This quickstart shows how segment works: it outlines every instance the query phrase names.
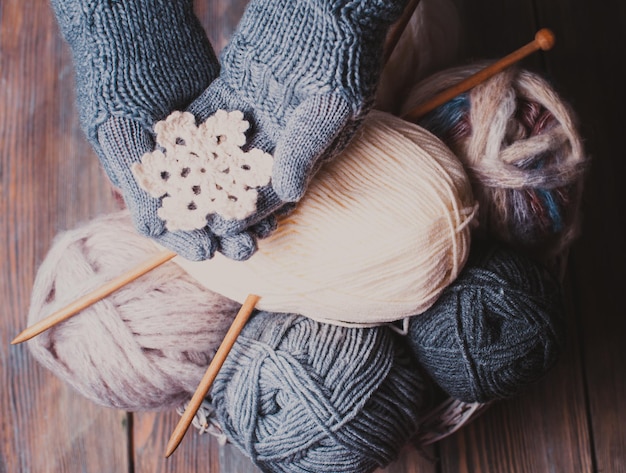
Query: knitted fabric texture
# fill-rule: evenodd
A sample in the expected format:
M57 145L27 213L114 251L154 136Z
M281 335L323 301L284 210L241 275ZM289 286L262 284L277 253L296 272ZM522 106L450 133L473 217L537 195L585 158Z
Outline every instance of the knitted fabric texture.
M323 168L294 212L281 220L276 232L259 242L259 249L248 261L238 262L216 255L211 261L193 262L180 258L174 260L208 288L242 303L250 293L263 295L256 307L272 312L297 313L323 322L368 325L390 322L424 311L457 276L465 263L470 246L470 227L476 209L469 182L459 161L438 139L418 126L382 112L372 111L365 121L360 134L341 155Z
M424 386L405 350L391 331L383 327L368 329L346 328L319 323L304 317L260 312L253 317L243 329L218 375L213 386L213 399L219 420L228 438L265 472L340 472L361 473L370 472L391 462L417 429Z
M517 68L510 68L437 109L423 119L420 124L439 136L455 153L463 163L471 180L474 192L480 203L479 222L480 235L492 236L548 261L564 253L579 232L580 206L584 172L588 165L588 157L584 152L574 113L549 83L536 74ZM434 75L415 86L405 103L403 113L487 65L478 63L471 66L446 70Z
M201 25L194 14L191 0L137 0L130 2L113 2L102 0L52 0L52 5L63 35L71 48L75 70L76 96L81 125L112 183L120 188L136 228L141 234L154 238L161 244L190 259L205 259L218 250L237 260L250 256L255 247L253 235L245 233L225 239L218 238L206 229L183 232L168 232L158 213L161 202L139 187L131 171L131 166L155 148L153 125L175 110L184 109L206 89L219 72L219 64Z
M171 409L182 405L195 391L209 363L224 337L240 305L203 288L176 265L169 262L121 288L108 297L28 341L27 345L36 360L88 399L104 406L133 411ZM32 292L28 321L31 325L93 290L154 255L155 249L148 239L136 234L127 211L100 217L74 230L64 232L57 236L37 273Z
M446 289L436 303L425 312L410 319L409 326L409 341L416 358L437 384L453 398L467 402L482 402L512 397L544 376L555 363L562 349L565 329L563 303L559 284L541 265L515 251L498 244L479 244L474 243L469 259L459 278Z
M141 187L154 197L161 199L161 207L157 213L165 222L169 231L202 229L206 224L206 214L217 213L225 218L243 219L256 211L257 192L255 188L269 183L273 161L272 156L255 148L245 151L240 148L246 142L244 133L249 126L239 111L228 112L219 110L198 127L191 113L173 112L163 121L158 122L155 126L159 148L143 156L141 162L133 165L132 170Z
M98 141L98 128L113 116L131 118L150 130L157 120L164 119L173 109L185 107L204 90L219 71L219 64L201 25L194 14L192 0L140 0L132 2L110 2L99 0L51 0L62 34L71 47L74 59L77 101L82 127L98 153L103 159L103 165L116 184L115 175L107 165L111 157L103 156Z
M188 109L201 122L219 109L242 111L251 125L248 146L256 147L275 156L271 184L260 188L256 214L241 220L228 220L216 214L208 216L208 228L217 235L234 235L261 221L269 218L285 204L299 201L305 193L311 179L323 162L335 156L352 137L372 104L382 65L382 51L387 30L403 10L407 0L366 0L358 2L343 0L252 0L221 57L222 69L219 77Z

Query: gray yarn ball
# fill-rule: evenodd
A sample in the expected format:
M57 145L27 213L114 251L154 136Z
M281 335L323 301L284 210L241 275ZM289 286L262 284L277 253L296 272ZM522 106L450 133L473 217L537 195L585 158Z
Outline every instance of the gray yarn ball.
M435 304L427 311L411 318L409 325L409 343L416 357L437 384L451 397L466 402L482 402L514 396L530 384L542 378L557 360L564 342L564 311L560 285L542 266L522 255L502 246L482 244L473 246L467 263L457 280L446 289Z
M251 458L254 463L265 472L348 472L353 473L370 472L391 462L418 428L418 411L421 407L424 385L408 352L388 328L350 328L320 323L301 316L259 312L244 327L215 381L212 394L219 421L230 441Z

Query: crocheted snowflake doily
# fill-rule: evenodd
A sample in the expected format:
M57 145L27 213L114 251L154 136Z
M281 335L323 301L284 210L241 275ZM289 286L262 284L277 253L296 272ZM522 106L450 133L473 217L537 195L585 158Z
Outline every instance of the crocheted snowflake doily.
M208 215L217 214L226 219L242 220L255 212L258 194L256 188L266 185L270 182L273 161L273 157L259 149L241 150L246 141L245 132L250 124L244 119L242 112L219 110L200 125L196 125L195 118L191 113L175 111L164 120L156 123L155 130L159 147L154 151L143 156L140 163L132 165L132 171L139 185L153 197L162 199L158 214L170 231L182 230L186 231L203 228L206 224Z

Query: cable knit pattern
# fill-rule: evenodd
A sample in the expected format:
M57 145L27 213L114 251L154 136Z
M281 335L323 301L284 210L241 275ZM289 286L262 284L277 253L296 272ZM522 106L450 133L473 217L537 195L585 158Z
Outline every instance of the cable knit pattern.
M202 27L194 14L192 0L147 0L114 2L98 0L51 0L62 34L71 47L76 71L77 102L82 127L107 168L108 156L103 156L97 137L97 129L112 116L131 118L149 129L157 121L163 119L174 109L187 106L210 82L219 73L219 65Z
M237 91L246 102L253 103L257 112L283 126L288 115L309 95L326 93L333 91L344 98L353 108L356 115L368 105L376 86L381 65L379 55L388 26L402 12L403 1L370 1L280 0L276 1L258 0L252 2L242 18L238 28L222 57L224 82Z
M130 169L144 154L155 151L153 125L177 109L183 109L210 85L219 72L219 63L202 27L194 14L192 0L144 0L122 1L96 0L51 0L60 28L72 51L75 70L77 103L82 127L95 150L111 182L121 190L137 231L189 259L198 260L209 258L218 250L235 259L246 259L257 248L254 238L247 231L225 238L218 238L205 228L186 232L169 232L159 215L160 201L139 187Z
M234 235L272 214L285 204L299 201L322 163L339 153L348 143L371 107L382 66L382 53L386 34L390 26L402 13L407 0L332 1L328 0L252 0L221 57L222 69L220 76L188 109L201 122L219 109L240 110L251 124L248 146L254 146L275 156L271 184L260 190L256 214L244 220L225 220L216 215L208 218L208 226L216 235Z

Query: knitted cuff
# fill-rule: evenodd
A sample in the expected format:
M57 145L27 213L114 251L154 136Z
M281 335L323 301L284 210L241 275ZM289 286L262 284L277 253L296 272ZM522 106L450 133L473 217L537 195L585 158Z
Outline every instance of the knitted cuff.
M100 0L51 0L61 31L71 48L75 68L78 105L82 127L97 151L102 154L97 139L97 127L114 115L130 118L149 128L156 121L163 118L173 110L183 108L205 89L217 74L219 66L214 53L201 25L194 14L191 0L139 0L116 2Z

